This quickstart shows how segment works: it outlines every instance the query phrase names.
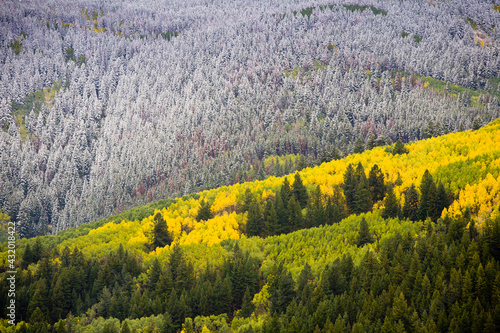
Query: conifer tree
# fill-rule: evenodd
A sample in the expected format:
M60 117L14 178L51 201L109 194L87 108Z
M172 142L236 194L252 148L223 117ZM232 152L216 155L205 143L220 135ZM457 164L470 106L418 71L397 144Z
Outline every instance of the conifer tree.
M361 219L357 240L356 244L359 248L360 247L368 243L372 243L374 241L369 230L369 227L367 222L365 218L364 217Z
M386 196L384 202L384 208L381 215L384 219L391 218L395 218L399 216L400 212L400 206L398 201L394 192L393 186L391 184L388 188Z
M418 193L414 184L412 184L407 190L405 194L405 202L403 208L403 216L408 219L412 221L417 221L418 219L419 197Z
M357 137L359 138L355 141L354 149L353 147L353 153L358 154L364 152L365 148L365 146L363 140L362 141L361 137Z
M430 217L434 220L437 219L437 190L431 174L427 169L424 173L421 183L420 188L421 195L418 213L418 217L420 220L424 220L428 217Z
M202 199L201 206L196 217L196 220L199 222L203 220L205 220L205 221L213 218L214 216L214 214L212 210L211 205L210 203Z
M254 200L250 205L248 212L246 228L246 232L249 237L256 236L263 236L264 227L264 223L262 215L259 204Z
M306 187L303 185L302 180L299 173L297 172L296 171L294 178L294 182L292 186L291 193L293 195L294 195L298 203L300 204L301 208L305 208L307 204L308 199L308 195Z
M287 177L285 177L284 181L280 189L279 193L280 195L285 208L285 209L288 208L287 205L292 195L291 191L292 191Z
M270 200L266 202L264 211L263 216L264 214L264 221L265 235L268 236L274 235L278 233L279 233L279 223L277 214L275 208L275 206L271 200Z
M398 139L393 149L392 155L400 155L408 153L408 152L406 148L400 139Z
M168 231L166 223L161 213L159 211L154 217L153 237L152 242L152 248L155 249L158 247L163 247L172 243L173 239L169 231Z
M305 225L307 228L314 227L318 226L326 222L325 219L326 219L325 210L323 206L322 197L320 187L318 184L313 192L308 202L306 214Z
M254 312L255 308L254 304L252 302L252 296L251 296L249 288L247 287L244 294L242 307L240 312L240 316L244 318L246 318L250 317L253 312Z
M370 189L372 196L372 202L374 203L384 198L385 194L386 187L384 181L384 175L378 165L374 164L372 168L370 169L368 181Z
M277 216L278 222L278 227L277 234L284 233L288 232L289 213L287 208L284 202L283 201L282 196L278 193L277 193L275 201L275 211Z
M356 181L355 171L352 165L353 164L349 164L343 177L344 178L343 189L347 207L350 212L352 212L354 208L354 203L356 190L356 186L357 180Z
M303 226L303 220L302 211L300 206L295 197L293 194L288 204L288 214L289 218L288 225L285 232L286 233L292 232L301 229Z
M372 201L371 194L369 188L368 181L364 172L364 168L362 166L359 162L356 172L357 183L356 183L354 199L354 204L352 212L355 214L358 214L370 211L372 207Z

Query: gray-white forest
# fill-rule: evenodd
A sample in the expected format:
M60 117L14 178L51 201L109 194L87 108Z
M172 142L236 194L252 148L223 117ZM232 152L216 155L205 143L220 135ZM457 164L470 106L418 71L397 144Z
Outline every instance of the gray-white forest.
M301 154L312 160L336 147L345 154L352 152L356 139L384 144L400 139L406 142L487 123L500 115L496 89L488 79L500 76L500 60L497 42L500 38L500 14L491 1L466 0L458 1L276 1L254 0L225 1L191 0L66 1L54 0L5 0L0 3L0 147L0 207L17 222L22 236L33 236L48 231L54 232L104 217L135 205L236 182L238 174L270 155ZM54 101L24 116L25 135L12 106L23 104L28 94L53 86L56 81L63 84ZM467 93L455 96L425 88L401 72L431 77L483 92L474 104ZM388 13L375 15L370 9L352 11L340 5L318 9L331 4L371 5ZM477 22L476 32L483 32L493 43L483 48L476 42L470 21ZM92 27L82 13L84 9L101 13ZM315 7L310 16L300 14L300 9ZM163 38L160 33L179 32L178 36ZM95 33L93 26L107 28L105 32ZM14 52L14 41L20 44L19 52ZM297 76L286 74L299 69Z

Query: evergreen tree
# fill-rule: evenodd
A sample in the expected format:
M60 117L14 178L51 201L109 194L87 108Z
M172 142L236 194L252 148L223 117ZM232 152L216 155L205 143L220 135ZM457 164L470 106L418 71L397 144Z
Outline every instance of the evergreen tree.
M303 219L302 210L294 195L293 194L288 204L288 214L289 218L288 225L284 232L287 233L295 231L300 229L303 228Z
M364 217L361 219L357 240L356 244L359 248L360 247L366 244L371 243L374 241L369 230L369 227L367 222L365 218Z
M213 218L214 216L214 214L212 210L211 205L210 203L202 199L201 206L196 217L196 220L199 222L203 220L205 221Z
M264 211L264 219L265 235L268 236L274 235L279 233L279 225L278 218L273 202L270 200L266 202L266 203Z
M256 236L263 236L264 230L264 222L260 208L260 205L255 201L253 201L250 206L248 212L246 228L246 232L249 237Z
M255 308L254 304L252 302L252 297L249 290L248 286L243 297L243 302L240 314L241 317L246 318L250 317L253 312L254 312Z
M241 211L242 213L247 212L250 208L250 207L255 200L254 199L251 191L248 187L245 192L244 201L241 207Z
M354 168L353 168L352 164L349 164L343 177L344 178L343 189L347 207L351 213L354 209L354 202L355 198L356 188L357 181Z
M282 197L279 192L276 196L275 203L275 211L277 216L278 222L278 227L277 234L284 233L286 233L288 229L289 215L288 209L283 201Z
M450 204L449 195L444 186L442 182L440 181L438 186L437 189L437 199L436 206L437 212L440 216L444 208L448 208Z
M365 148L363 140L362 141L361 137L357 137L359 138L355 141L354 149L353 147L353 153L358 154L364 152Z
M280 195L285 208L286 209L288 208L287 205L292 195L291 191L292 191L287 177L285 177L284 181L280 189L279 194Z
M294 182L292 186L291 193L296 199L299 204L300 204L301 208L305 208L307 204L308 200L308 195L306 187L303 185L302 180L299 173L297 172L296 171L294 178Z
M344 201L341 193L338 188L334 190L334 197L328 197L325 209L326 224L332 224L340 222L343 219L347 217L347 213L345 207Z
M153 237L152 242L152 248L155 249L158 247L164 247L172 243L173 239L170 233L167 228L167 225L161 213L159 211L154 217Z
M417 221L418 219L419 197L418 193L414 184L412 184L407 190L405 194L405 202L403 208L403 216L408 219L412 221Z
M400 139L398 139L393 149L392 154L394 155L398 155L407 154L408 152L406 148Z
M385 190L386 190L384 182L384 176L381 170L376 163L370 170L368 181L370 189L372 196L372 202L374 203L378 201L383 199L385 195Z
M420 188L421 195L418 213L418 217L420 220L424 220L429 217L435 221L437 218L437 190L431 174L427 169L424 173L421 183Z
M381 215L384 219L391 218L395 218L399 216L400 212L400 207L399 202L397 199L392 185L391 184L388 188L386 196L384 202L384 208Z
M367 178L364 172L364 168L362 166L359 162L356 172L356 176L357 180L355 190L354 200L354 204L352 212L355 214L358 214L370 211L372 207L372 200Z
M307 206L305 223L307 228L314 227L318 226L324 223L326 218L325 211L323 206L321 190L319 185L317 185L311 196Z

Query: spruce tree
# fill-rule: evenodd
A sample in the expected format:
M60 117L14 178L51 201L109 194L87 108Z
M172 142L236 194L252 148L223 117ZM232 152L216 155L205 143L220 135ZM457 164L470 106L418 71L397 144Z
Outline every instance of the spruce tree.
M408 219L412 221L417 221L418 219L419 197L418 193L414 184L412 184L407 190L405 194L405 202L403 208L403 216Z
M263 215L264 215L264 226L265 232L264 232L266 236L270 236L279 233L279 228L278 217L275 208L275 206L271 200L270 200L266 202L266 203Z
M391 218L395 218L399 216L400 212L400 206L398 201L394 192L393 186L391 184L388 188L386 196L384 202L384 208L381 215L384 219Z
M201 205L199 209L198 213L196 217L196 220L199 222L203 220L208 220L213 218L214 216L214 214L212 210L211 205L210 203L204 200L202 200Z
M358 214L370 211L372 207L372 197L369 188L368 181L364 172L363 166L359 162L356 172L356 178L357 180L355 189L353 210L351 211L355 214Z
M252 296L248 287L247 287L244 294L242 307L240 313L239 313L241 317L246 318L250 317L252 313L253 313L255 309L255 305L252 302Z
M303 228L303 221L302 210L294 195L293 194L288 204L288 214L289 218L287 231L284 233L287 233L295 231L300 229Z
M354 149L353 147L353 153L358 154L364 152L365 148L365 146L363 140L362 141L361 137L357 137L359 138L355 141Z
M408 153L407 149L406 148L400 139L398 139L393 149L392 154L395 155L400 155Z
M366 244L371 243L374 241L370 233L368 224L365 218L363 216L360 223L358 235L356 243L357 246L360 247Z
M374 164L372 168L370 169L368 181L370 189L372 195L372 199L373 203L383 199L385 195L386 187L384 183L384 175L378 165Z
M310 198L308 202L306 214L305 225L307 228L319 226L325 222L326 215L325 214L325 210L323 206L321 190L319 185L317 185Z
M420 220L424 220L428 217L432 217L433 221L436 216L437 206L437 191L436 186L433 180L432 176L427 169L424 173L421 183L420 188L421 195L418 213L418 217Z
M278 223L278 227L277 234L286 233L287 233L288 228L289 214L288 210L284 202L283 201L282 196L278 193L277 193L275 201L275 210L277 217Z
M246 232L249 237L256 236L263 236L264 228L264 223L262 215L259 204L254 200L250 205L247 217Z
M300 204L301 208L305 208L307 204L308 199L308 195L306 187L303 185L302 180L299 173L297 172L296 171L294 178L294 182L292 186L291 193L293 195L294 195L298 203Z
M154 217L153 237L152 242L152 248L155 249L158 247L163 247L172 243L173 239L170 233L167 228L167 225L161 213L159 211Z
M355 171L352 165L353 164L349 164L343 177L344 178L343 189L347 207L350 212L352 212L354 208L354 202L356 189L356 185L357 181L356 180Z
M285 207L286 209L287 207L287 205L292 195L291 190L290 184L287 177L285 177L284 181L280 189L279 194L280 195L282 200Z

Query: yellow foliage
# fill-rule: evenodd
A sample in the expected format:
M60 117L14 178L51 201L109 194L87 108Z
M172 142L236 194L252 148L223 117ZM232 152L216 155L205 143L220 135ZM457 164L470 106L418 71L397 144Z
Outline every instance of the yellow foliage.
M429 82L425 82L424 85L425 89L426 88L429 86Z

